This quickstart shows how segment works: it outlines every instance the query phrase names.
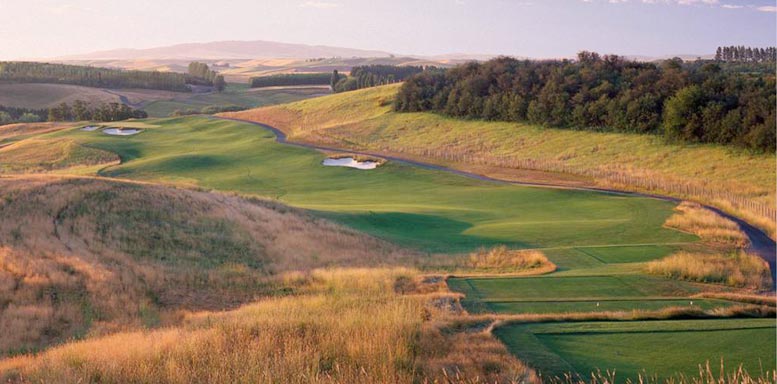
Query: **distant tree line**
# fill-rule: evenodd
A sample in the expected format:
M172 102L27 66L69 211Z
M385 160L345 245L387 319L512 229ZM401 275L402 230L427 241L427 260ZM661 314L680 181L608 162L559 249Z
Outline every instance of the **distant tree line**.
M213 86L218 92L222 92L225 89L226 85L223 75L219 75L216 71L210 69L207 64L199 62L191 62L188 66L188 72L189 76L188 83L192 84Z
M330 73L292 73L290 74L279 74L266 76L254 77L250 78L250 86L253 88L280 86L291 86L314 85L330 85Z
M188 92L187 82L188 76L184 74L169 72L125 70L93 67L89 66L31 62L0 62L0 81L7 81L27 83L50 83L78 85L92 87L115 88L138 88Z
M211 106L206 106L199 110L193 109L176 110L171 113L170 116L174 117L191 115L204 114L213 114L225 112L232 112L243 111L249 108L241 106L235 105L213 105Z
M100 121L109 122L125 120L133 118L144 118L149 117L145 111L134 109L124 104L114 102L91 105L81 100L77 100L71 105L64 103L48 109L47 120L52 122L61 121Z
M332 75L330 83L334 92L342 92L394 83L401 81L415 74L422 72L426 68L419 66L372 65L366 65L364 66L355 66L351 69L350 76L342 76L335 70Z
M726 46L724 47L718 47L716 52L715 59L717 61L734 62L767 62L774 63L777 59L777 47L757 48L759 47L731 46Z
M49 112L45 109L33 109L25 108L7 107L0 104L0 125L15 123L27 123L45 121Z
M603 56L589 52L580 52L577 60L549 61L528 61L502 57L483 63L468 63L446 70L424 71L406 80L397 95L394 107L399 112L433 111L456 117L533 123L563 128L659 134L675 141L731 144L767 152L775 152L775 76L773 72L747 73L726 71L727 63L706 62L702 64L686 65L679 59L668 60L658 64L630 61L618 56Z

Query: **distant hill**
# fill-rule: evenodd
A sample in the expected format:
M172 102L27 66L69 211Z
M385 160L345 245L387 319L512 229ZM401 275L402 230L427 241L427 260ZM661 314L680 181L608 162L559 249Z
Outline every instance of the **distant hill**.
M203 43L189 43L146 49L117 49L55 58L59 60L109 60L170 59L187 60L191 59L212 60L245 59L278 58L310 58L333 57L387 57L392 55L388 52L373 50L367 50L328 46L285 43L266 41L219 41Z

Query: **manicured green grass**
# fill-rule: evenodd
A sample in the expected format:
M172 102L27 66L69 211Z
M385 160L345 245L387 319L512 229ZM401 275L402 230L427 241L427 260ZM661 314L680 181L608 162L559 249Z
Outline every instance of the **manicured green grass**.
M171 100L162 100L152 101L141 107L152 117L166 117L178 110L200 110L204 107L211 106L218 106L235 105L247 108L251 108L291 102L328 93L329 91L320 87L296 88L248 89L247 85L239 84L230 84L223 93L186 94Z
M668 255L676 249L676 247L667 245L640 245L636 246L617 246L595 247L578 247L550 248L542 251L558 266L559 270L564 270L584 268L599 267L610 264L620 264L645 262L658 259Z
M614 300L602 300L561 301L557 300L545 301L496 301L481 302L486 309L491 312L516 314L527 313L556 313L621 311L644 310L648 311L664 309L670 307L692 307L706 310L718 307L725 307L734 303L719 300L673 299Z
M447 280L450 289L465 294L462 304L470 313L506 313L510 314L529 313L600 312L609 311L657 310L669 307L686 307L692 305L697 308L706 309L728 306L732 303L720 300L705 300L691 299L686 297L701 291L700 285L638 274L615 269L599 268L601 269L582 269L569 274L559 273L539 277L451 278Z
M555 299L563 301L573 299L603 300L617 298L623 299L630 298L668 296L675 296L680 293L689 294L698 292L698 288L688 283L649 276L635 275L587 276L557 277L553 275L538 277L493 278L452 278L448 280L449 286L454 290L465 293L469 300L493 300L500 301L517 299L526 300L551 300Z
M627 378L634 378L643 370L649 375L657 375L664 378L680 373L690 376L698 376L698 366L709 361L713 372L718 374L721 358L728 372L735 370L741 363L744 369L757 376L764 370L775 370L775 319L723 319L719 320L683 320L661 321L552 323L510 325L496 329L495 333L515 355L541 371L546 376L556 376L571 371L586 376L590 371L616 369L617 380L622 383Z
M194 183L204 187L276 198L284 202L316 211L320 214L360 230L430 252L465 252L498 244L525 248L621 244L659 244L694 241L696 237L662 227L663 222L672 212L673 204L657 200L591 192L521 187L480 181L392 162L371 171L322 166L323 153L275 143L272 133L254 125L199 117L149 120L159 128L150 128L134 136L118 137L75 129L54 134L75 138L86 145L115 152L122 158L123 164L102 171L102 175L148 180Z

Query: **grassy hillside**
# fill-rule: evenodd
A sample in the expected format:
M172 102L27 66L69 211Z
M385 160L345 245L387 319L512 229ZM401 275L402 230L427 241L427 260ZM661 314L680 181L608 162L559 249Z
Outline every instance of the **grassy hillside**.
M696 241L697 237L661 227L672 211L673 204L656 200L588 192L520 187L480 181L391 162L371 171L321 166L324 153L275 143L273 133L253 125L198 117L173 119L151 120L157 128L149 128L134 136L119 137L73 129L42 136L54 139L72 139L86 146L116 153L122 160L122 164L104 169L100 173L107 176L199 185L208 188L272 197L293 205L309 209L349 226L398 243L431 252L467 252L481 247L502 244L517 248L583 245L670 244Z
M226 309L262 295L285 293L284 283L272 283L270 276L286 271L328 266L391 265L415 256L386 243L341 227L279 204L225 195L98 179L49 176L0 177L0 216L14 220L2 220L0 227L0 326L0 355L38 349L68 339L176 322L186 310Z
M774 155L755 155L722 147L707 145L691 145L683 146L666 144L658 137L626 134L596 133L542 128L524 124L459 120L428 113L394 113L390 109L398 84L323 97L284 105L228 114L225 116L267 123L285 131L292 140L327 143L340 146L399 154L508 179L596 185L650 191L690 198L714 205L739 215L771 233L775 231L774 218L776 180ZM541 176L520 171L522 168L552 172ZM576 174L578 178L570 180L554 172Z
M74 85L60 84L30 83L0 83L0 105L30 108L47 108L56 106L63 102L71 104L76 100L83 100L91 104L95 104L115 102L120 103L123 97L132 104L138 104L154 100L173 98L184 93L165 91L137 89L108 90L104 89Z
M82 146L71 140L53 140L29 139L14 143L0 148L0 174L24 172L32 173L49 171L77 166L88 166L115 164L119 163L119 157L110 152Z
M75 126L75 123L60 123L48 122L46 123L26 123L14 124L0 125L0 147L4 146L13 141L16 141L36 135L55 131Z

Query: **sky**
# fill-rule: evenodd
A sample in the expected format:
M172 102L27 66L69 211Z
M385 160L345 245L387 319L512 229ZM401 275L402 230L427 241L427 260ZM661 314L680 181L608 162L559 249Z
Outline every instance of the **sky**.
M659 56L681 54L712 54L719 45L775 46L777 6L774 0L218 0L0 0L0 59L46 58L118 48L147 48L181 43L229 40L262 40L382 50L398 54L433 55L450 53L501 54L536 58L569 57L581 50L627 55Z

